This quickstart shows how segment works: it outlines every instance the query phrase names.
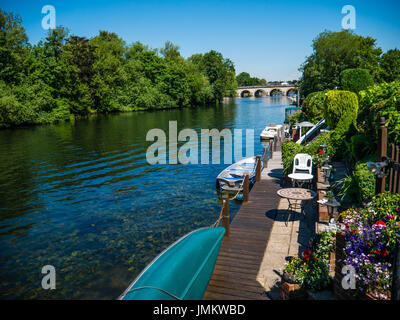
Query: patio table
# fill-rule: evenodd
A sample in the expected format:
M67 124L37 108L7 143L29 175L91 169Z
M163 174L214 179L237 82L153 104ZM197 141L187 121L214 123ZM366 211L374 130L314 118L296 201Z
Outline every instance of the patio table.
M316 192L312 190L303 188L285 188L277 190L277 194L282 198L284 198L288 200L288 207L287 211L293 211L296 209L301 209L301 213L305 218L305 210L304 210L307 203L312 200L317 196ZM298 205L298 201L300 202L300 206Z
M306 183L311 183L309 182L313 179L313 175L312 174L304 173L292 173L287 176L293 180L293 187L295 187L295 184L299 185L301 188Z

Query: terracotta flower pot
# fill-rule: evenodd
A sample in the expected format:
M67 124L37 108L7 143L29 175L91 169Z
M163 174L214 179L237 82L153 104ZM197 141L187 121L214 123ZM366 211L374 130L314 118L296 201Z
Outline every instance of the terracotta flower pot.
M297 283L293 283L286 281L284 277L282 277L281 284L280 296L281 300L306 300L307 298L307 293L305 289L299 284Z

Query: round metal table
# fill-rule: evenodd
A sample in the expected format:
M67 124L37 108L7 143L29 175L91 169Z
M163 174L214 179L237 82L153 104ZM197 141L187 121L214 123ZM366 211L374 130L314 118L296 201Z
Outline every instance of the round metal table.
M297 182L297 184L301 186L302 188L305 183L311 183L309 182L313 179L313 175L312 174L304 173L292 173L287 176L293 180L293 187L295 187L295 183Z
M288 200L288 207L287 211L294 211L297 209L301 209L301 213L305 218L305 210L304 210L307 203L315 198L317 194L313 190L302 188L284 188L278 190L277 193L281 198L284 198ZM298 202L300 202L300 206L299 207Z

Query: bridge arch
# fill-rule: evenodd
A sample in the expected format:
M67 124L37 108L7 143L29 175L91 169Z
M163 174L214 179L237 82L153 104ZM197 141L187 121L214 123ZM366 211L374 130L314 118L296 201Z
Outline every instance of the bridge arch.
M284 95L284 93L282 89L278 88L275 88L270 91L270 96L273 96L281 94Z
M286 96L288 96L290 94L297 94L297 89L295 88L289 88L286 92Z
M261 89L257 89L256 91L255 89L254 96L256 97L260 97L264 95L267 96L270 94L266 91L268 90Z
M256 97L264 94L267 96L272 96L278 93L279 93L285 96L289 93L294 92L292 91L297 92L297 89L295 85L281 84L282 85L276 84L265 84L267 85L255 86L244 86L238 87L237 92L237 96L240 97L251 97L256 96Z
M246 97L250 97L251 95L251 91L246 89L242 90L239 94L239 95L241 98Z

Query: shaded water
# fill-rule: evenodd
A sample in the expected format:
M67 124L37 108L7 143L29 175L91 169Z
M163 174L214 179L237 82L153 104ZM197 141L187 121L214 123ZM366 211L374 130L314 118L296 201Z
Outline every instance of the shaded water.
M263 97L231 100L218 107L131 113L112 115L102 115L78 122L0 131L0 298L83 299L115 299L154 257L177 238L194 229L212 224L217 218L221 207L215 187L215 178L226 165L222 164L196 165L149 165L146 161L145 151L152 142L145 142L146 133L153 128L161 128L168 134L168 122L174 120L178 122L178 130L185 128L197 129L255 129L255 154L263 153L258 135L268 123L282 123L284 119L284 109L290 103L286 97ZM54 265L57 274L56 290L43 290L41 286L42 277L41 270L44 265ZM240 203L231 202L230 211L233 217L240 207Z

